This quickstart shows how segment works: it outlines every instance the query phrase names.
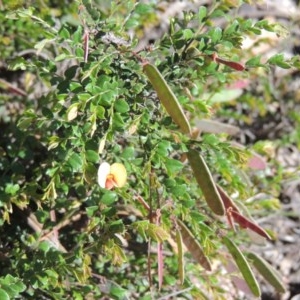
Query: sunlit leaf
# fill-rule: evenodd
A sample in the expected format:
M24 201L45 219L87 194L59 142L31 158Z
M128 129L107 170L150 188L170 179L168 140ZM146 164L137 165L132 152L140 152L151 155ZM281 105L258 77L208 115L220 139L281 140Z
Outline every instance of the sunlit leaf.
M68 108L67 113L67 121L71 121L75 119L77 117L78 113L78 111L79 103L75 103L73 104Z

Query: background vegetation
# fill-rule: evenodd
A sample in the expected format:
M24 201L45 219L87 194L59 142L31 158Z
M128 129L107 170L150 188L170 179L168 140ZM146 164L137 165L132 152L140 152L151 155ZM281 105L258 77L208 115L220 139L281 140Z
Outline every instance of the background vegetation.
M0 194L1 224L0 263L0 299L168 299L227 299L229 294L260 296L260 289L256 278L264 277L278 293L284 292L284 284L273 268L249 251L250 245L268 237L276 240L276 231L259 226L254 220L273 213L278 209L282 181L294 175L283 169L274 157L275 146L290 142L299 147L299 117L293 110L289 111L294 128L271 143L268 139L252 140L248 135L239 135L239 127L243 129L258 126L260 118L275 116L278 92L267 77L276 68L298 70L299 56L286 57L278 52L267 59L254 53L255 43L248 49L242 48L243 40L259 36L266 31L285 39L289 31L278 23L239 17L237 13L244 1L221 0L201 6L190 3L189 9L170 19L167 31L158 39L141 46L140 42L148 29L160 26L160 14L167 8L154 1L94 1L78 2L42 1L12 1L1 3L0 24L1 79L0 114L1 129L0 148ZM127 182L124 187L107 190L97 184L97 170L102 161L123 163L127 171ZM265 238L249 236L249 230ZM191 127L191 131L183 129L186 121ZM288 84L287 76L280 86ZM256 201L255 195L263 195ZM166 90L173 93L162 94Z

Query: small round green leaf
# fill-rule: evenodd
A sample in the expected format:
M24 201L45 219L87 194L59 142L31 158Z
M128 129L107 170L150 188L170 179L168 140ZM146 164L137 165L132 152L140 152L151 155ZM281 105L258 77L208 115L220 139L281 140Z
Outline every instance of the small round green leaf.
M99 156L97 152L92 150L87 150L86 153L86 157L87 161L95 163L98 163L99 161Z
M76 153L73 153L68 160L68 164L72 167L73 171L75 172L79 171L82 167L82 159L80 155Z
M106 205L110 205L114 203L117 199L117 195L116 193L111 191L107 191L101 198L101 203L105 204Z
M10 300L10 298L8 294L7 294L5 290L1 289L0 290L0 299L3 300Z
M120 100L116 100L115 105L116 112L117 111L121 113L124 113L128 111L129 111L130 108L127 102L123 99L118 99Z

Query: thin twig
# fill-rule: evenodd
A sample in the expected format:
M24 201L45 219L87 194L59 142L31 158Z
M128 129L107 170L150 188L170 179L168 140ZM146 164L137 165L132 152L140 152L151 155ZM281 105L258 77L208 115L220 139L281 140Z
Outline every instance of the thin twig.
M27 218L28 225L37 233L40 234L42 234L43 230L43 225L40 223L39 223L37 219L33 213L30 213L28 217ZM43 238L40 240L44 239L47 240L57 249L62 252L67 253L67 251L64 247L53 235L49 235L49 236Z
M184 293L189 291L194 287L190 287L179 291L174 292L159 298L156 300L167 300L174 296L176 296Z

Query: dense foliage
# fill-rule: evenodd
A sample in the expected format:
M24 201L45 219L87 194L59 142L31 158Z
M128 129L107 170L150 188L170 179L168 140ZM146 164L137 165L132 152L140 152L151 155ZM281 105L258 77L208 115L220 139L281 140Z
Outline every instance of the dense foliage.
M298 56L286 60L282 54L277 54L264 61L241 48L244 37L260 35L263 29L283 36L288 33L278 24L234 17L241 1L215 1L209 6L196 7L170 20L168 32L152 45L137 50L139 39L146 28L159 24L158 6L154 1L86 1L70 4L48 1L34 8L29 3L13 1L3 6L0 15L1 87L0 106L1 135L0 140L0 194L1 224L0 263L0 299L100 299L106 295L113 299L157 299L166 295L174 295L178 299L223 299L229 291L227 287L234 275L242 276L255 296L260 294L254 267L263 275L268 270L267 280L275 276L273 270L253 254L246 251L251 241L245 227L267 238L275 238L277 234L260 228L252 219L276 209L279 185L284 175L281 170L276 177L267 177L268 170L263 159L253 151L271 157L272 146L267 142L257 143L252 150L233 142L232 134L235 129L227 124L210 122L214 117L239 119L251 123L247 116L234 112L234 100L242 101L249 111L256 100L261 114L268 103L261 103L258 97L242 91L246 81L259 81L275 66L286 68L299 68ZM128 174L125 187L103 188L97 183L98 167L104 162L123 164ZM264 202L244 201L260 192L266 192ZM274 288L281 292L283 288L280 280L271 279ZM229 269L236 265L237 269L230 275ZM217 132L212 124L219 126Z

